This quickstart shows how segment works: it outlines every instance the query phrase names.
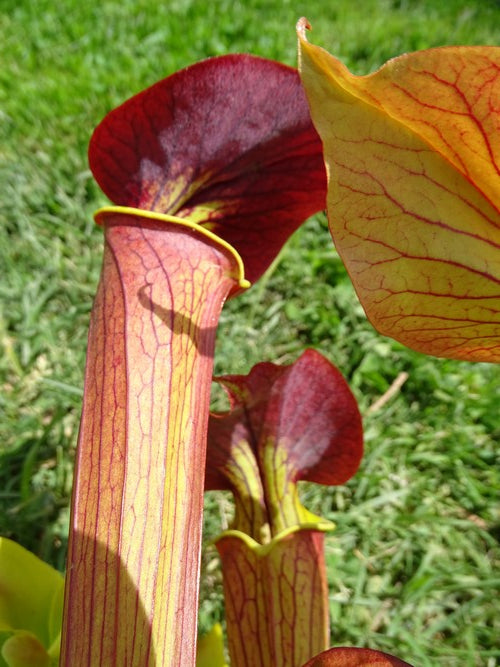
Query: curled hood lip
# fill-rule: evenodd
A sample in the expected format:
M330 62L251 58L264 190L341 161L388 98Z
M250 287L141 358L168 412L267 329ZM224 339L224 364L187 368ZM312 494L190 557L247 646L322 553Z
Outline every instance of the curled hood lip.
M208 243L212 243L222 248L230 254L234 260L236 271L235 279L237 282L237 288L235 287L238 291L249 288L251 284L245 277L245 269L242 258L236 250L231 245L208 229L197 223L186 219L151 211L129 207L119 206L110 206L100 208L95 212L94 217L96 223L103 226L110 220L115 219L116 214L120 215L122 221L129 218L131 222L139 222L143 225L146 220L154 223L179 225L181 227L187 228L199 235L206 238Z

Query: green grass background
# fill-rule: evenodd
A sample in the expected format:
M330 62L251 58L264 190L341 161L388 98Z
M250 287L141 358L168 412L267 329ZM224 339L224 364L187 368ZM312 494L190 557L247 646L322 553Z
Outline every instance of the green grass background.
M296 64L295 22L305 14L314 27L308 38L343 59L356 73L367 73L398 53L444 44L500 44L500 3L489 0L212 0L0 0L0 531L64 570L72 469L81 402L87 326L101 261L102 232L93 225L92 212L107 201L91 178L85 152L93 128L109 110L134 93L198 59L230 52L248 52ZM289 242L270 274L243 296L226 305L220 325L216 355L217 373L245 373L260 359L291 363L305 346L313 346L337 364L351 384L365 417L366 453L360 472L346 486L327 489L304 485L304 504L338 525L326 544L332 618L332 644L358 644L393 652L417 666L500 665L500 563L499 459L500 419L499 373L496 367L428 358L376 334L367 322L331 242L324 216L319 215L303 226ZM200 617L202 631L223 615L219 565L211 540L231 518L230 500L220 493L207 496ZM377 411L368 410L402 371L409 375L401 390Z

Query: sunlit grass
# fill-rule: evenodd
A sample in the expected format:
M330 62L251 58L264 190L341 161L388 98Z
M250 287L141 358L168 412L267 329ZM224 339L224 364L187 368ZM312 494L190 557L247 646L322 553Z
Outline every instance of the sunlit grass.
M305 14L314 27L309 39L331 50L358 73L372 71L387 59L405 51L450 43L500 44L500 8L497 2L406 0L279 1L124 0L104 1L3 0L0 9L1 66L0 71L0 342L0 530L63 569L65 553L71 473L80 408L88 319L101 261L101 231L92 224L92 211L106 202L87 170L86 147L93 128L108 110L147 85L201 58L231 52L250 52L294 64L296 59L295 21ZM216 357L216 373L243 373L261 359L290 363L306 345L315 347L336 363L351 383L365 416L366 454L360 473L344 487L329 489L305 485L304 504L337 524L337 531L327 540L333 644L354 643L392 651L418 665L500 665L500 513L498 508L500 417L499 373L492 367L426 358L375 334L367 322L329 238L326 222L321 214L293 236L270 275L246 294L227 304L220 325ZM201 625L204 630L223 614L218 566L214 548L206 545L201 596ZM231 516L226 496L209 495L205 523L207 543ZM404 371L408 376L401 388L375 411L369 409Z

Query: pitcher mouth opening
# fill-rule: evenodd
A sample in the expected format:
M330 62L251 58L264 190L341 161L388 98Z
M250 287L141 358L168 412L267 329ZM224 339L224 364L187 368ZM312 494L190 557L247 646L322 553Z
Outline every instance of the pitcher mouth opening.
M134 218L146 219L154 222L176 224L200 234L206 238L211 242L221 247L233 257L235 263L237 274L235 278L238 284L238 291L247 289L252 285L245 277L244 263L240 255L234 247L222 238L200 224L186 219L153 211L123 206L108 206L98 209L94 214L94 221L101 226L105 226L107 217L117 214Z

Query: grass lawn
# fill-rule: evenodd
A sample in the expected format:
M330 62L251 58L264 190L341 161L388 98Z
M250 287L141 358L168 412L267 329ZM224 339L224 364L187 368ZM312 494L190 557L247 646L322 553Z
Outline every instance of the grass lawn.
M88 320L100 268L102 235L91 219L93 210L108 202L92 179L85 153L92 129L112 107L166 75L204 57L233 52L248 52L296 64L295 21L305 14L314 27L308 38L343 59L357 73L367 73L398 53L444 44L500 44L500 3L489 0L213 0L60 0L2 0L0 7L0 204L0 533L17 540L60 569L64 569L73 460L82 392ZM348 379L365 416L366 454L359 474L344 487L325 488L303 485L304 505L338 524L326 543L332 618L332 644L356 644L393 652L416 666L500 666L500 387L498 367L441 360L415 353L379 335L368 324L329 237L325 216L319 215L305 224L290 240L269 274L255 287L225 307L220 324L215 364L217 373L245 373L261 359L291 363L305 346L313 346L333 361ZM200 618L202 631L224 615L217 555L210 541L231 518L230 502L224 494L207 494ZM403 372L407 379L391 399L376 403Z

